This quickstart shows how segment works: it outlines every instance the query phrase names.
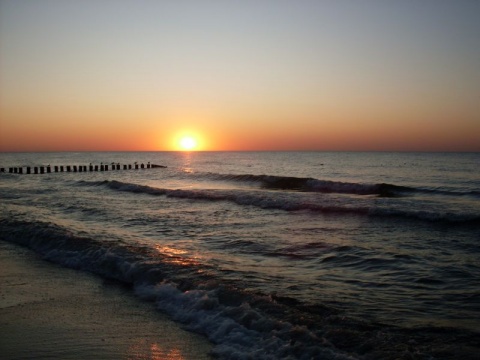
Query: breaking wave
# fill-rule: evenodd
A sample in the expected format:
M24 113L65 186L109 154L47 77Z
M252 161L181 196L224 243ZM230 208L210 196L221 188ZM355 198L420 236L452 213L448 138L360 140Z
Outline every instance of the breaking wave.
M30 248L41 254L47 259L68 267L91 272L132 285L136 294L146 300L154 301L158 308L184 324L191 330L204 334L215 344L214 355L227 359L245 358L266 359L309 359L314 358L346 360L356 358L339 349L326 339L322 333L295 319L294 313L298 314L302 310L290 307L283 298L270 295L249 292L220 281L198 269L198 265L190 263L186 267L184 261L170 261L170 255L163 255L148 249L130 246L119 241L101 242L89 237L81 236L56 224L48 222L1 219L0 226L4 239ZM334 316L335 310L324 307L321 314L310 313L311 316Z
M480 197L480 191L453 191L445 189L435 188L421 188L384 183L372 184L344 182L317 179L311 178L283 176L243 174L238 175L211 173L197 173L192 175L200 178L204 177L213 180L252 183L256 183L260 184L261 188L275 190L287 190L307 192L330 193L361 195L376 195L380 197L400 197L420 193L433 194L451 196L463 196Z
M309 192L332 193L364 195L395 196L399 196L403 193L415 190L412 188L383 183L379 184L369 184L353 183L333 181L323 180L312 178L293 177L266 175L254 175L250 174L240 175L233 175L209 173L207 174L198 174L198 176L205 176L212 179L224 181L231 181L255 183L259 183L262 188L276 190L291 190Z
M179 261L171 261L171 255L160 253L149 248L129 245L118 239L101 241L89 236L83 236L55 223L40 221L26 221L21 216L11 216L0 219L2 239L31 248L48 260L73 268L90 272L131 285L137 296L155 303L159 309L185 325L188 329L206 335L214 345L213 355L222 359L331 359L337 360L379 358L395 358L399 356L423 356L427 358L433 346L440 348L446 344L445 336L451 336L452 329L444 336L440 330L435 328L423 328L412 343L413 332L379 324L369 324L350 318L336 309L322 304L306 304L296 299L274 294L265 294L246 290L210 275L206 266L186 261L177 255ZM473 342L477 334L459 331L456 336L464 342Z
M234 190L199 189L192 190L159 188L112 180L93 182L80 181L78 184L96 186L105 186L112 190L146 194L157 196L165 196L184 199L210 201L227 201L243 206L253 206L265 209L275 209L287 211L308 211L326 214L348 214L375 217L392 217L450 224L463 224L480 225L480 215L472 213L452 213L447 211L443 212L435 209L425 209L419 210L391 207L387 205L381 206L373 202L365 201L353 202L336 199L335 201L325 198L313 198L294 194L256 191ZM334 183L341 187L343 183ZM362 185L358 184L361 190ZM352 187L348 187L351 192ZM368 189L364 187L362 191Z

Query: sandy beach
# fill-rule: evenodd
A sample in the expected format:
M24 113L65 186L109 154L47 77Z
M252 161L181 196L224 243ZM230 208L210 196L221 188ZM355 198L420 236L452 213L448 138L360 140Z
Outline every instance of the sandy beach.
M61 267L43 260L28 250L0 240L0 351L3 359L87 359L92 358L115 359L211 359L209 352L212 346L204 337L184 330L177 324L155 309L154 304L141 301L133 295L130 289L114 282L107 282L93 275Z

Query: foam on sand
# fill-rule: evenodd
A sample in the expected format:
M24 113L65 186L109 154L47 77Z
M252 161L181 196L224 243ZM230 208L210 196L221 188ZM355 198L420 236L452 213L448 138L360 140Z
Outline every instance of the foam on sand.
M34 357L65 359L80 359L91 358L114 359L124 358L133 359L158 358L167 359L210 359L211 344L201 336L186 331L157 311L151 303L143 303L133 296L131 291L116 283L108 283L90 274L60 267L43 261L27 250L0 240L0 261L2 268L0 275L0 347L3 359L12 359Z

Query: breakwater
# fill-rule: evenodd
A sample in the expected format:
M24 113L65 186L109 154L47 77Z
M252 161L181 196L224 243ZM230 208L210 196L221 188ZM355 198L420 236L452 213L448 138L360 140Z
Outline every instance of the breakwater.
M69 172L88 172L109 171L132 170L138 170L158 168L166 168L166 166L148 163L146 164L142 163L126 164L115 163L106 163L83 165L58 165L50 166L52 165L40 166L27 166L7 167L9 168L1 167L0 172L6 172L14 174L39 174Z

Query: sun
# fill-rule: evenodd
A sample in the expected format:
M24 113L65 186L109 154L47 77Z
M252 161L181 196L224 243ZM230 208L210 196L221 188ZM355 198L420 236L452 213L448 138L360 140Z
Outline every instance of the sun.
M184 136L179 140L179 144L181 149L186 151L195 150L198 144L197 140L191 136Z

